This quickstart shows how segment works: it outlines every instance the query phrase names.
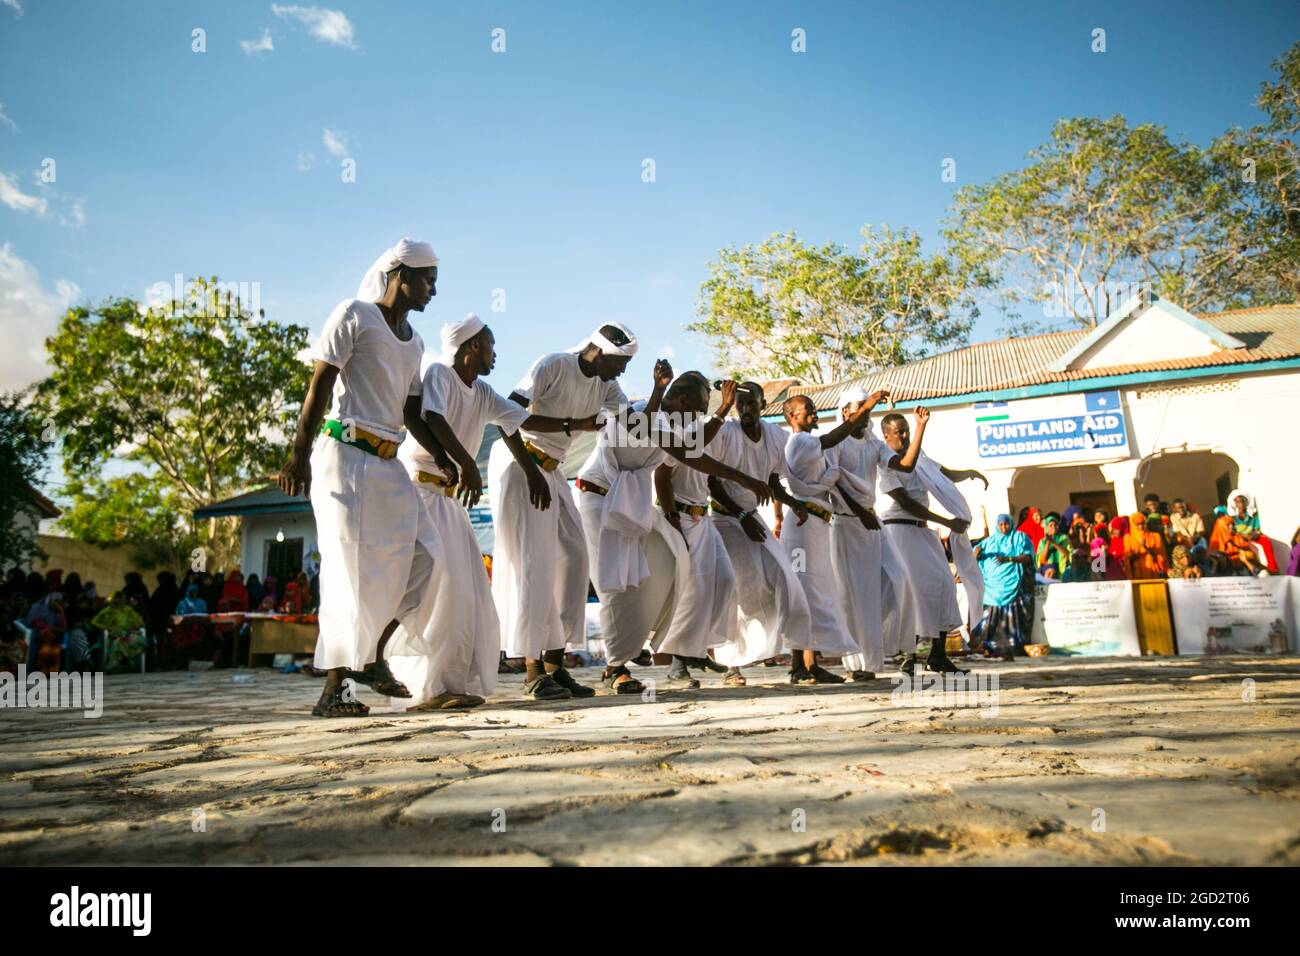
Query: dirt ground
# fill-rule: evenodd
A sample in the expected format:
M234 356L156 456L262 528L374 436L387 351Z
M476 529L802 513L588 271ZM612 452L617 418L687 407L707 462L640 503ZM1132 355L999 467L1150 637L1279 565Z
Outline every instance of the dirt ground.
M724 690L710 674L700 690L549 704L521 700L521 677L506 677L484 707L468 712L380 713L381 699L362 693L377 710L367 719L324 721L308 716L320 679L258 670L253 684L236 684L231 671L109 676L103 718L85 720L77 710L0 710L0 864L213 863L533 865L978 864L1300 864L1300 657L1092 659L1051 657L1009 665L975 664L1000 676L996 707L899 706L888 681L825 687L790 687L779 669L750 668L748 688ZM597 685L599 672L586 669L577 679ZM662 679L663 668L638 671Z

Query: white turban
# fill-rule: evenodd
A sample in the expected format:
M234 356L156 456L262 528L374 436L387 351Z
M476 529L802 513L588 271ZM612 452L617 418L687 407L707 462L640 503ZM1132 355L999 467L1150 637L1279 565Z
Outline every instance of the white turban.
M636 337L629 328L619 323L612 322L604 324L622 331L628 340L627 344L620 346L615 345L597 329L582 342L570 351L575 352L581 352L589 345L597 345L602 353L607 355L631 357L636 354L638 346Z
M485 326L484 321L471 311L464 319L454 322L444 324L441 329L441 343L442 353L438 361L444 364L451 365L460 346L478 334Z
M382 254L366 273L358 289L356 298L367 302L378 302L384 295L387 284L387 275L399 265L405 265L417 268L424 268L438 265L439 261L432 247L427 243L413 240L408 237L403 239L393 247Z
M841 408L848 405L868 401L869 395L862 387L853 387L844 392L840 402Z

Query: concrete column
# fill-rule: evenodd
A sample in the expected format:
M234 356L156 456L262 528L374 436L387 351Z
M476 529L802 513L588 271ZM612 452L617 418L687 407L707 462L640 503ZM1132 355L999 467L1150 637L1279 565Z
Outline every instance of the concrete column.
M1132 514L1140 510L1136 496L1136 481L1139 459L1133 458L1125 460L1099 465L1104 479L1111 483L1115 494L1117 511L1121 515Z

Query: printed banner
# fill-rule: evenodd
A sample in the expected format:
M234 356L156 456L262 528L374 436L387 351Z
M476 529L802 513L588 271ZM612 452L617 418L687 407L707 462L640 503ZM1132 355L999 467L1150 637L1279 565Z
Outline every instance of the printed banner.
M973 408L977 457L985 466L1000 468L1047 463L1051 464L1078 461L1110 461L1129 457L1126 423L1118 391L1111 390L1007 402L977 403Z
M1234 576L1186 580L1170 580L1168 584L1179 654L1210 655L1235 653L1282 654L1295 647L1296 619L1296 579L1280 576L1262 578Z
M1066 583L1037 585L1032 642L1050 644L1054 653L1090 656L1139 656L1141 652L1131 585L1128 581Z

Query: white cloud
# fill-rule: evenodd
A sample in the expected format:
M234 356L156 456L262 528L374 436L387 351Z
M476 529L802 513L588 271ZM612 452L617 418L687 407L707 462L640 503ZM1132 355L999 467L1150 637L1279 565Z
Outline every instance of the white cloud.
M29 195L22 192L15 177L0 171L0 202L12 209L23 212L35 211L39 216L45 216L48 204L45 198Z
M59 219L61 225L79 230L84 227L86 220L84 208L84 200L76 200L72 205L67 215L60 214Z
M21 389L48 375L44 340L54 333L61 315L82 295L76 285L66 281L57 282L53 293L43 289L36 269L13 252L12 244L4 243L0 248L0 337L7 345L0 353L0 390Z
M4 107L2 103L0 103L0 126L6 125L15 130L15 132L18 128L17 124L4 112Z
M347 151L347 137L345 132L332 130L326 127L323 131L323 136L322 140L325 147L330 154L336 157L344 157Z
M266 27L260 39L254 40L241 40L240 43L241 48L245 54L252 55L263 52L272 52L274 48L270 30Z
M300 151L297 155L297 171L301 173L311 170L317 162L317 158L315 152L305 151Z
M20 0L0 0L0 2L14 10L16 17L21 17L24 13Z
M309 7L272 4L271 9L273 14L284 19L296 20L308 28L310 34L321 41L349 48L353 48L353 25L342 12L313 6Z

